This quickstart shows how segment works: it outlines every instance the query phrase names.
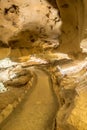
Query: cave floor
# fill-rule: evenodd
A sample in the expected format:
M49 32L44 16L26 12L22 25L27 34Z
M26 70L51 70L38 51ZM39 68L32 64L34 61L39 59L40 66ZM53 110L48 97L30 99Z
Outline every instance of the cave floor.
M36 75L36 77L35 86L27 94L24 99L17 107L14 111L3 123L0 129L1 130L51 130L53 126L53 118L54 120L58 109L58 105L57 98L52 88L52 84L50 80L51 80L47 73L39 69L35 69L34 71Z

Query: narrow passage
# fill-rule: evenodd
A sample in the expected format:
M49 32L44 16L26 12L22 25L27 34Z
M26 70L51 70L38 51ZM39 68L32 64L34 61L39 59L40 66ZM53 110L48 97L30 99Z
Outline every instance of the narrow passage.
M58 107L57 97L56 97L54 92L52 88L52 85L51 80L47 73L41 70L37 69L34 70L37 78L37 82L36 80L35 85L31 92L27 93L26 97L25 98L18 106L14 111L8 118L8 119L4 121L2 125L0 126L0 130L52 130L53 120L54 119L55 119L56 114Z

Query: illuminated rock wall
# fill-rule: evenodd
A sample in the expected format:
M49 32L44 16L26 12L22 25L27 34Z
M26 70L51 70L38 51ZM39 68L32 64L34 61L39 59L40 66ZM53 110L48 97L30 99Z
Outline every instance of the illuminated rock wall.
M81 51L80 48L80 43L83 37L84 27L86 19L84 18L86 17L85 12L86 12L85 10L86 6L85 8L84 5L87 6L86 2L85 4L84 1L80 0L62 0L62 3L61 0L56 0L57 2L58 7L60 11L60 14L62 18L63 23L62 30L62 34L61 43L59 49L60 50L63 52L74 53L80 52Z
M86 22L87 20L86 15L86 10L87 4L86 0L76 0L78 1L72 0L61 0L63 1L59 0L54 1L44 0L35 2L34 0L22 0L21 2L18 0L4 0L6 1L1 0L0 3L0 18L1 16L0 25L0 31L3 33L0 33L0 46L7 46L4 44L8 44L11 48L30 48L33 53L37 50L37 52L41 51L41 48L45 48L42 46L46 45L46 49L50 48L49 46L53 44L54 45L50 47L57 48L58 53L59 52L67 53L69 54L73 54L81 52L80 45L82 39L86 38ZM62 30L61 28L62 25Z

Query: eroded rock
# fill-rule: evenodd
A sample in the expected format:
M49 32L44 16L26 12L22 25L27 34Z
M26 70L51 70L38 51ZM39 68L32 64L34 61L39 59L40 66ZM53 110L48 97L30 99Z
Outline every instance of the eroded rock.
M87 78L87 66L81 67L78 66L74 68L72 64L72 69L69 68L64 70L58 65L63 64L70 59L63 55L58 55L57 51L65 53L72 55L76 58L80 57L81 50L80 45L82 42L82 47L87 51L86 47L87 35L87 5L87 1L85 0L56 0L57 1L49 0L21 0L23 1L15 0L0 0L0 19L1 17L0 24L0 60L6 57L10 57L13 60L17 60L23 63L19 64L15 63L11 66L4 62L4 66L0 63L0 77L1 87L7 86L5 96L2 92L0 95L0 113L7 105L7 111L2 112L0 116L0 123L4 120L3 116L5 117L9 115L9 111L11 113L16 106L21 100L24 94L28 90L28 86L24 84L30 83L32 86L32 82L30 81L32 74L27 68L31 66L49 65L47 67L48 71L52 76L53 83L55 88L54 89L58 97L59 108L56 120L57 122L57 129L64 130L87 130L87 100L86 102L87 94L86 80ZM57 53L50 53L50 51L53 52L55 51ZM36 53L38 58L34 57ZM29 61L30 57L31 57L31 61ZM4 104L2 100L2 99L4 99ZM84 41L84 46L83 44Z
M58 78L58 74L56 78L60 79L61 80L56 80L60 82L58 82L58 87L59 87L57 92L55 93L57 93L60 107L57 115L57 129L65 130L69 129L67 130L86 130L87 128L87 124L86 120L87 116L86 111L87 113L86 101L87 95L86 97L87 93L86 81L87 75L87 66L84 67L80 70L76 72L72 72L68 74L68 73L62 76L61 75L61 79L59 78Z

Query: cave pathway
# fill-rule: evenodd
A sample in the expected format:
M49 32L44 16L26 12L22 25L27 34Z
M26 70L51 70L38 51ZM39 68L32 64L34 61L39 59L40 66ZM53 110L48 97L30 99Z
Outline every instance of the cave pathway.
M31 90L31 92L27 93L24 100L22 101L14 111L3 123L0 129L1 130L52 130L53 125L53 121L55 118L58 107L57 97L56 96L54 92L52 87L52 83L50 78L46 72L39 69L34 69L33 71L35 72L37 79L35 83L35 85Z

